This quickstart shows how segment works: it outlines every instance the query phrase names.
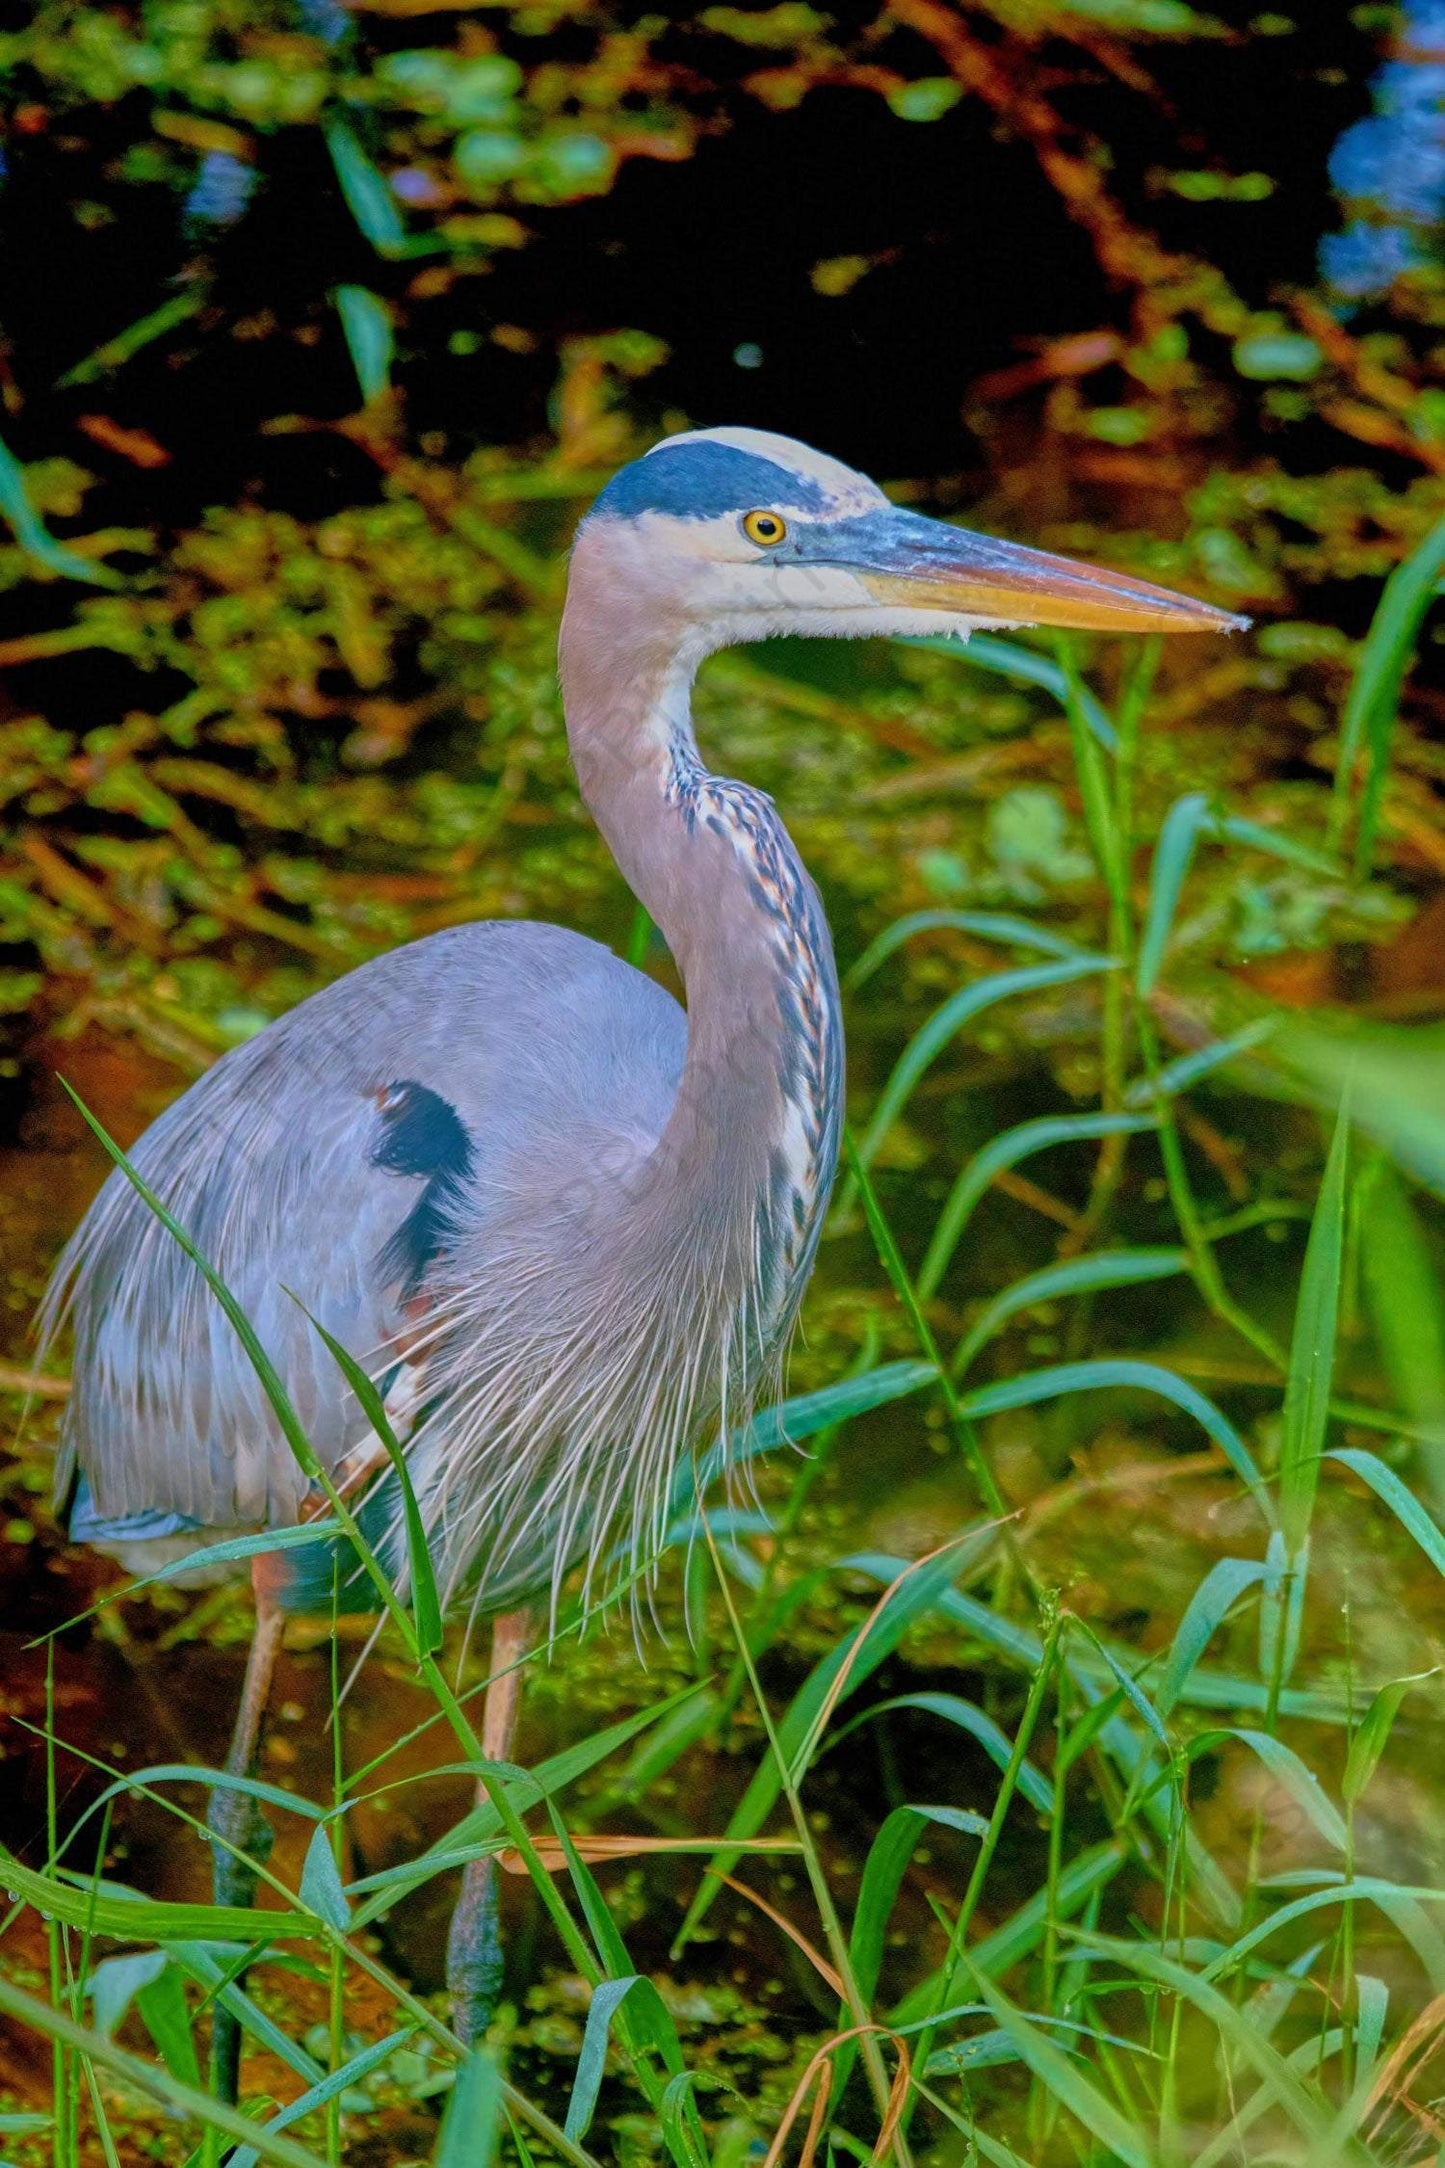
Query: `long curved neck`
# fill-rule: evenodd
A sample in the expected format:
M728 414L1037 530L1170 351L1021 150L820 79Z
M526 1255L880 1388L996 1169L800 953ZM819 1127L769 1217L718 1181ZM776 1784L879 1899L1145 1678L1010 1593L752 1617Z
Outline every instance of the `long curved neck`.
M812 1253L838 1154L843 1058L838 992L831 942L818 895L769 799L745 785L709 774L699 759L691 723L690 692L696 659L683 643L596 607L575 566L560 652L568 734L583 796L630 887L659 927L683 975L688 1011L687 1057L674 1109L653 1158L647 1217L661 1246L697 1228L727 1229L748 1273L765 1339L789 1321Z

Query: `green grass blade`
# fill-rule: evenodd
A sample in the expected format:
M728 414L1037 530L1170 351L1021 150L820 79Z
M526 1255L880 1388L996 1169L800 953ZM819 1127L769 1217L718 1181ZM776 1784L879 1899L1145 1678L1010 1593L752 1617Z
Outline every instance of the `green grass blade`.
M968 1330L950 1364L951 1375L961 1377L987 1342L1021 1312L1040 1304L1081 1294L1143 1284L1187 1271L1189 1261L1183 1249L1141 1249L1101 1251L1048 1266L1011 1284L989 1302Z
M999 1175L1054 1144L1093 1141L1109 1136L1141 1133L1157 1127L1153 1115L1134 1113L1105 1113L1090 1115L1040 1116L1016 1125L992 1139L962 1169L939 1216L915 1284L923 1301L935 1293L976 1207Z
M843 983L853 989L865 984L887 958L918 933L941 930L957 930L982 938L1031 949L1059 958L1083 954L1078 943L1027 920L1010 915L939 908L911 913L894 922L877 935L847 973Z
M1012 1743L1000 1726L974 1703L952 1693L921 1691L895 1696L873 1706L830 1735L830 1746L835 1746L851 1732L894 1710L911 1709L932 1715L967 1733L980 1745L1001 1771L1007 1768L1012 1755ZM1051 1814L1053 1801L1050 1785L1034 1763L1026 1759L1021 1764L1017 1776L1018 1788L1042 1816Z
M30 558L58 576L98 586L123 588L125 581L106 565L90 561L52 537L30 499L23 468L8 447L0 440L0 511L10 526L19 547Z
M1370 1784L1386 1746L1403 1700L1412 1687L1438 1675L1437 1669L1410 1675L1388 1682L1375 1693L1350 1744L1342 1784L1342 1794L1348 1806L1356 1806Z
M390 314L380 299L366 287L344 283L333 290L332 298L340 319L364 403L368 405L385 394L390 384L390 373L394 352L394 337Z
M1085 2077L1076 2064L1003 1995L988 1977L975 1969L965 1958L981 1999L987 2004L999 2028L1017 2048L1021 2059L1067 2112L1126 2168L1153 2168L1155 2154L1145 2130L1129 2120Z
M241 2112L178 2080L152 2063L129 2052L39 2000L0 1974L0 2012L43 2038L59 2040L172 2113L219 2132L231 2140L250 2144L260 2159L275 2164L275 2168L328 2168L319 2156L282 2135L265 2132Z
M259 1939L315 1939L321 1923L309 1913L277 1905L258 1911L249 1908L165 1902L138 1895L121 1896L74 1886L27 1867L0 1844L0 1886L47 1918L82 1931L123 1941L228 1940L250 1943Z
M407 1542L409 1580L418 1649L422 1655L432 1655L443 1645L443 1623L429 1544L403 1448L396 1437L377 1387L360 1365L294 1294L293 1296L336 1363L391 1462L401 1490Z
M205 309L211 296L208 284L200 279L140 318L90 352L56 380L56 389L63 390L96 382L124 365L136 352Z
M1180 1056L1162 1067L1153 1076L1144 1076L1131 1083L1125 1095L1126 1104L1144 1106L1157 1099L1175 1096L1266 1040L1277 1029L1278 1019L1268 1017L1257 1019L1226 1038Z
M456 2080L444 2114L434 2158L434 2168L490 2168L496 2154L503 2102L503 2082L497 2062L484 2043L478 2042L471 2047Z
M350 124L335 115L324 125L324 134L345 202L361 232L381 256L392 259L405 251L407 238L405 225L397 202L385 179L367 155Z
M795 1782L801 1777L817 1744L817 1721L846 1670L843 1700L857 1691L895 1648L912 1625L936 1606L940 1593L985 1555L995 1540L993 1527L960 1541L900 1579L886 1602L861 1626L850 1631L816 1664L794 1696L777 1727L778 1749ZM728 1822L725 1835L741 1842L757 1833L783 1790L783 1773L769 1748ZM694 1895L673 1948L682 1948L711 1906L721 1885L712 1877ZM716 1863L720 1872L729 1872L733 1855L722 1853Z
M904 1876L922 1832L930 1823L959 1829L980 1837L986 1834L988 1825L984 1818L967 1810L904 1805L889 1812L869 1850L862 1875L849 1945L855 1979L864 2004L871 2004L881 1969L887 1926Z
M1361 754L1366 762L1356 852L1356 870L1363 875L1369 868L1382 804L1401 692L1426 613L1434 600L1445 563L1445 522L1438 522L1387 580L1362 647L1344 710L1330 824L1330 840L1337 848L1349 817Z
M1244 1441L1222 1412L1189 1382L1161 1366L1131 1358L1102 1358L1054 1366L1011 1378L964 1395L960 1403L963 1414L972 1420L1084 1391L1109 1390L1141 1391L1164 1398L1195 1419L1226 1457L1268 1520L1272 1518L1272 1509L1258 1469Z
M974 1970L1000 1980L1036 1951L1048 1931L1050 1891L1040 1888L1001 1924L969 1949L969 1961ZM1130 1858L1123 1843L1111 1840L1090 1848L1066 1866L1052 1895L1055 1921L1066 1919L1084 1908L1097 1893L1109 1887ZM935 2019L944 1978L941 1970L915 1985L889 2013L889 2022L902 2029L920 2026Z
M1349 1848L1345 1821L1324 1790L1317 1775L1294 1750L1268 1733L1254 1729L1233 1727L1207 1731L1190 1742L1191 1759L1216 1748L1223 1740L1233 1740L1248 1746L1273 1778L1288 1792L1312 1825L1331 1847L1343 1854Z
M339 1932L345 1933L351 1924L349 1907L332 1848L330 1830L325 1823L316 1828L310 1841L303 1865L299 1891L302 1902Z
M1268 827L1238 815L1223 813L1216 818L1212 831L1216 840L1235 842L1327 879L1339 880L1347 870L1337 858L1303 844L1286 831Z
M1148 898L1134 976L1139 996L1147 998L1156 984L1179 899L1200 835L1210 821L1209 801L1203 792L1193 792L1179 799L1170 808L1162 824L1152 859Z
M1244 2015L1204 1978L1159 1951L1154 1944L1096 1935L1078 1934L1079 1943L1107 1957L1120 1971L1154 1981L1185 1999L1205 2017L1228 2044L1272 2088L1281 2105L1307 2140L1318 2142L1324 2137L1330 2122L1326 2111L1290 2068L1288 2062L1249 2023Z
M1241 1595L1264 1579L1268 1567L1261 1561L1227 1558L1217 1561L1197 1587L1177 1627L1154 1698L1161 1716L1168 1719L1212 1638Z
M1329 1414L1341 1285L1349 1134L1348 1105L1342 1103L1308 1242L1290 1352L1284 1404L1279 1477L1279 1518L1289 1560L1293 1566L1307 1542Z
M1436 1431L1445 1442L1445 1290L1424 1227L1403 1180L1383 1155L1377 1154L1366 1175L1356 1179L1357 1211L1366 1301L1394 1403L1423 1428ZM1445 1444L1424 1447L1420 1461L1426 1489L1437 1508L1445 1507Z
M320 2079L268 2120L262 2128L273 2134L287 2128L341 2095L382 2065L413 2036L410 2029L395 2032L359 2050L337 2069ZM247 2144L230 2156L226 2168L257 2168L258 2156L254 2147Z
M934 1013L914 1035L889 1076L858 1149L863 1167L870 1167L888 1133L928 1067L965 1026L990 1007L1017 996L1038 993L1114 969L1110 958L1081 954L1035 966L1026 966L987 975L960 989Z
M670 2076L681 2075L682 2061L675 2025L653 1982L644 1975L633 1974L621 1979L601 1981L593 1990L565 2123L566 2136L580 2142L590 2126L602 2080L613 2021L626 2003L631 2005L629 2014L652 2045L658 2048Z
M749 1428L712 1447L698 1462L695 1477L691 1465L683 1465L674 1484L673 1511L685 1509L723 1473L782 1445L794 1444L937 1382L939 1373L932 1363L906 1358L846 1377L831 1385L787 1400L758 1414Z

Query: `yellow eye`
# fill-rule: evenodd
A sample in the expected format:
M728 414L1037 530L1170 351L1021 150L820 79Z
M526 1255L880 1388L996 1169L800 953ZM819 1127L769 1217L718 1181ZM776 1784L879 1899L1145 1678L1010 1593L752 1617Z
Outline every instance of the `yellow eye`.
M752 510L744 515L742 521L743 531L749 540L761 546L772 547L783 541L787 533L787 523L777 512L762 510Z

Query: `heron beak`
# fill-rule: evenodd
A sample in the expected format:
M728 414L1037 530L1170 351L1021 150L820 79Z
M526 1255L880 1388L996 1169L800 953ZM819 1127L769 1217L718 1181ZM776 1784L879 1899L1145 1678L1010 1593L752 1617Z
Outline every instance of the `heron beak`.
M1200 601L1115 572L954 527L946 523L896 509L852 521L862 547L845 559L877 602L892 607L931 609L988 623L1123 632L1227 632L1243 628L1249 621Z

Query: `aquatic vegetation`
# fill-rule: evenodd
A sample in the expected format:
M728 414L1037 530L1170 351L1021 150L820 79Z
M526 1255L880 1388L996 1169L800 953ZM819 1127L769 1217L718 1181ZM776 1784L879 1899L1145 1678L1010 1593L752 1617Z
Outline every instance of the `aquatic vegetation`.
M1394 9L1276 13L1157 0L1024 0L638 13L616 4L436 11L202 0L96 10L66 0L0 37L7 120L0 238L15 264L0 385L0 733L8 1369L23 1407L26 1309L103 1160L53 1078L58 1067L121 1141L192 1073L315 985L388 944L472 914L556 915L667 969L574 801L555 685L555 614L570 523L614 464L659 428L732 410L830 435L931 508L1194 588L1257 622L1199 664L1010 636L869 655L786 647L715 659L698 692L708 749L777 796L826 895L848 984L853 1147L794 1361L786 1423L748 1440L759 1495L681 1497L657 1643L581 1618L539 1674L517 1771L467 1812L477 1661L400 1603L367 1660L350 1627L297 1634L263 1771L277 1836L261 1960L247 1977L245 2129L196 2096L210 2011L258 1924L208 1907L197 1766L219 1755L246 1612L230 1593L122 1592L48 1517L45 1397L5 1463L0 1531L0 2153L28 2168L218 2158L233 2137L274 2162L821 2159L1198 2162L1253 2156L1423 2162L1439 2150L1440 1643L1445 1542L1438 618L1445 461L1440 283L1429 232L1346 313L1314 275L1346 206L1391 204L1337 158L1409 26ZM437 1994L449 1874L477 1846L502 1851L513 1971L488 2048L460 2066Z

